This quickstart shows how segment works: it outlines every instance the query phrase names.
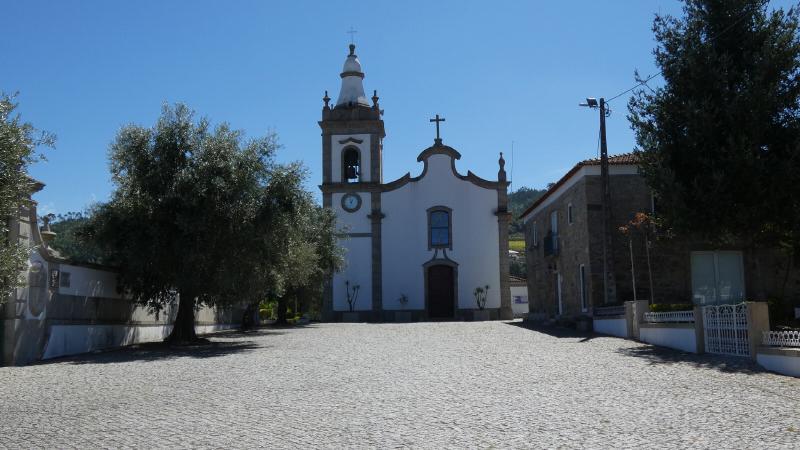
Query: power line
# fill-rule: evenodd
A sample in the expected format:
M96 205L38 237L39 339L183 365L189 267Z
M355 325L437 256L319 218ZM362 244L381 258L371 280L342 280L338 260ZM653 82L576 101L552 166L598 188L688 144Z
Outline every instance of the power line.
M642 81L630 88L614 96L607 100L606 99L606 103L608 103L619 97L628 93L641 86L646 84L647 82L660 75L664 72L663 71L659 71L659 72L654 75L653 75Z
M599 129L598 128L598 133L596 149L596 157L599 158L600 156L600 137L601 133Z
M655 77L659 76L663 73L663 69L657 73L641 81L632 87L604 101L608 103L621 96L626 94L643 85L644 85ZM724 34L729 31L746 17L754 11L745 11L733 22L724 29L708 40L707 42L712 42L720 37Z

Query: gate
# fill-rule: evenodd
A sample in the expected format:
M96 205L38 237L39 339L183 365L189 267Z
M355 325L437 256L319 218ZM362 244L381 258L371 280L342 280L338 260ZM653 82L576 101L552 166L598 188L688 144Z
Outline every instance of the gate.
M742 303L735 305L720 305L703 307L703 314L705 345L705 351L711 353L740 356L750 356L747 316L747 303Z

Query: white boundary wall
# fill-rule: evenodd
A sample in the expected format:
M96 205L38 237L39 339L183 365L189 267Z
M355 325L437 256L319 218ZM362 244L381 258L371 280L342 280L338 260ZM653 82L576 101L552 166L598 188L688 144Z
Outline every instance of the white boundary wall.
M173 325L52 325L50 329L50 336L41 359L46 359L92 352L97 350L117 348L124 346L142 343L162 341L171 331ZM195 328L197 334L204 334L239 327L235 324L217 324L215 325L199 325Z
M697 353L697 348L696 331L693 323L691 327L682 327L672 326L666 327L662 326L656 327L643 324L639 330L639 340L651 344L675 349L693 353Z
M595 333L610 335L624 338L628 338L627 327L627 322L624 316L620 317L601 318L595 317L593 320L593 328Z
M525 317L529 312L529 303L528 290L527 286L515 286L510 286L511 303L513 312L515 317ZM523 303L517 303L516 300L518 296Z
M796 349L792 348L764 348L762 347L758 349L756 359L758 364L768 370L785 375L796 377L800 377L800 348Z

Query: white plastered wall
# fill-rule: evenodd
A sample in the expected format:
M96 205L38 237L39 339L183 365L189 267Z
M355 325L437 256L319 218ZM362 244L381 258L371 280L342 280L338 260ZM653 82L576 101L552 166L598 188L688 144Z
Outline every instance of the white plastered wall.
M120 298L121 296L117 289L117 274L113 272L77 266L63 264L60 266L61 278L58 293L64 295L71 295L85 297ZM69 286L64 286L64 280L68 275L69 281Z
M489 284L486 308L500 308L498 219L495 213L497 209L497 190L479 187L468 181L457 178L451 170L451 158L446 155L438 154L428 157L428 171L421 180L409 183L396 190L383 193L381 209L385 216L382 222L382 260L383 308L387 310L423 309L425 305L424 279L423 264L433 258L434 250L428 250L427 209L433 206L445 206L452 209L452 235L453 249L447 251L448 258L458 263L458 307L465 309L476 308L473 292L476 287ZM398 301L402 295L408 296L408 303L404 306Z
M350 238L342 238L339 243L345 250L346 267L342 271L334 273L332 286L333 302L333 310L338 311L349 311L346 282L350 282L351 293L354 285L360 286L354 309L356 311L362 311L371 310L372 296L372 269L371 265L372 241L371 237L354 237Z
M333 193L331 206L337 218L337 232L352 233L367 233L371 232L371 222L368 216L371 210L371 197L370 193L360 192L358 194L362 201L361 206L356 212L349 212L344 210L341 203L344 193Z
M342 150L346 147L357 147L360 152L361 182L367 182L371 181L370 176L371 157L370 150L370 134L353 134L351 135L332 135L331 138L332 159L331 160L332 182L336 183L344 181L342 178ZM359 144L354 142L348 142L342 145L340 141L352 138L363 141Z

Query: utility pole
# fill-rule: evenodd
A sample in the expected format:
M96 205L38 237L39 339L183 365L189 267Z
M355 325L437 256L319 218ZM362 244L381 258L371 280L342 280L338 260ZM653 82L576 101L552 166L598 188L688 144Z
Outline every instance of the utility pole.
M611 201L609 182L609 167L606 134L606 118L609 112L606 108L605 99L587 98L585 103L578 105L591 108L598 108L600 113L600 131L601 193L602 219L602 252L603 274L603 304L607 305L616 301L616 286L614 278L613 257L613 247Z
M608 304L616 301L616 288L613 275L613 254L609 255L612 249L611 220L611 202L609 182L609 167L606 134L606 120L607 112L604 98L599 98L599 105L600 118L601 170L602 200L603 228L603 240L602 244L603 258L603 274L604 296L604 304Z

